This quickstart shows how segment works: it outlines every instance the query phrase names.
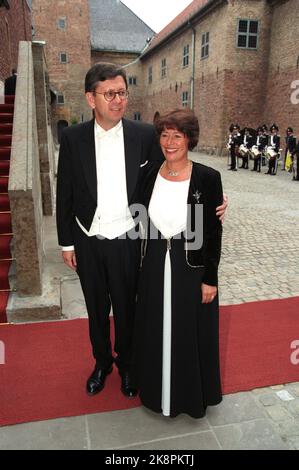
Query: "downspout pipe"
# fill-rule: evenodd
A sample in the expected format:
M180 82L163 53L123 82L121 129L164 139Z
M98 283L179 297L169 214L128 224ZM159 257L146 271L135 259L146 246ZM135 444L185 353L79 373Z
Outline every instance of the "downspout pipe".
M194 105L195 87L195 67L196 59L195 55L196 43L196 30L192 24L193 23L189 22L189 25L192 30L192 66L191 85L190 108L194 111Z

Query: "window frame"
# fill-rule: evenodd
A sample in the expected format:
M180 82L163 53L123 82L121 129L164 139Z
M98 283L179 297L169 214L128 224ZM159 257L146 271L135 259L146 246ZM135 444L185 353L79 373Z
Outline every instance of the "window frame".
M167 58L163 58L161 61L161 78L166 78L167 76Z
M59 55L59 59L61 64L67 64L68 62L68 54L65 52L60 52ZM65 55L66 59L65 61L62 61L62 55Z
M210 51L210 32L208 31L204 32L206 33L202 33L201 38L201 60L207 59L209 57ZM206 51L206 47L207 49L207 54ZM208 41L207 39L208 36Z
M128 84L131 86L137 86L137 76L129 76L128 80Z
M141 120L141 112L134 112L134 121L140 122ZM138 116L138 120L137 118Z
M65 105L65 96L63 92L58 92L57 95L57 104L58 106L62 106ZM62 98L63 100L63 102L59 102L59 98Z
M259 48L259 44L260 24L260 20L248 18L239 18L241 17L237 18L237 28L236 41L236 45L237 49L250 50L258 50ZM247 23L247 31L246 33L242 32L239 31L241 21L246 21ZM257 23L257 33L250 33L250 23L252 22ZM239 37L242 36L246 36L246 46L239 46ZM249 47L249 43L250 37L255 37L256 39L256 47Z
M183 46L183 59L182 64L183 68L185 68L189 67L190 48L190 46L189 44L185 44L187 45Z
M186 90L182 92L182 107L188 107L189 105L189 91Z
M65 31L67 27L67 18L65 17L59 17L57 21L57 25L58 29L63 30L61 31ZM64 26L61 26L60 22L62 21L64 22Z
M148 83L149 85L153 83L153 67L152 65L148 67Z

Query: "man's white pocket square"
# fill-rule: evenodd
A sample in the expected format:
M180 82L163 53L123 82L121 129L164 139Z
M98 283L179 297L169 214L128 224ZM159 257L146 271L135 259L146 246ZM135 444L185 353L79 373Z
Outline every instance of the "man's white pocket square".
M140 168L146 166L148 164L148 160L146 161L142 164L141 163Z

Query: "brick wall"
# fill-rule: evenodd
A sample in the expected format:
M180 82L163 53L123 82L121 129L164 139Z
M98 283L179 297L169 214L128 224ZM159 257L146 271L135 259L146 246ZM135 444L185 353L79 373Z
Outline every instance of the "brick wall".
M299 138L299 92L295 90L299 88L299 52L298 48L299 38L299 2L296 0L290 0L286 2L280 2L273 6L273 15L271 31L271 46L269 60L268 78L265 89L266 97L266 103L264 117L265 122L271 125L275 121L280 129L280 134L285 136L285 130L288 126L292 127ZM295 88L292 88L292 83Z
M156 113L163 114L171 110L182 106L182 92L188 92L190 100L190 80L192 72L191 59L192 61L191 45L192 33L189 28L185 33L171 42L171 47L167 44L156 50L150 55L145 57L142 61L144 72L143 78L144 84L144 108L143 115L145 121L152 122ZM189 45L189 66L183 66L183 47ZM166 74L163 78L161 68L163 59L166 59ZM152 67L152 83L149 83L149 68Z
M227 14L226 57L226 71L224 94L226 98L225 115L227 128L231 122L238 122L241 127L247 126L256 127L262 123L263 119L263 112L266 98L265 87L265 79L267 74L269 51L269 42L271 23L271 9L266 1L261 1L253 0L245 2L240 1L230 1ZM237 21L238 18L253 20L259 20L259 36L257 49L241 49L236 47Z
M30 41L31 39L31 13L26 0L10 0L10 11L3 7L0 8L0 80L4 81L7 77L11 75L11 68L17 68L18 56L18 49L19 41L23 40Z
M225 47L224 34L226 33L227 9L225 5L217 8L209 15L193 25L195 32L189 27L176 38L142 59L146 87L144 100L145 120L152 122L156 112L163 114L176 108L181 108L183 92L188 92L189 106L191 106L191 88L193 68L193 41L195 41L194 63L195 67L194 86L194 111L199 120L200 130L200 137L199 148L214 152L216 147L220 146L223 139L223 99L225 60ZM209 56L201 60L201 48L202 34L209 32ZM189 66L183 66L183 49L189 44ZM161 78L161 62L165 57L167 61L167 74L166 78ZM153 84L148 84L148 72L150 66L153 70Z
M193 25L196 34L195 45L194 110L199 119L200 127L200 137L199 148L212 153L217 152L222 153L226 143L229 124L237 121L241 127L249 126L254 128L265 122L270 125L275 120L282 129L291 124L299 134L299 53L297 49L298 38L299 0L228 0L217 6ZM66 105L55 109L56 119L69 119L74 116L89 118L90 113L85 103L83 88L85 74L91 65L99 61L109 61L125 66L137 58L135 54L90 51L88 6L86 0L71 2L64 0L33 0L34 18L38 39L47 39L47 57L51 83L60 91L65 91ZM129 85L130 95L127 117L134 118L135 113L140 113L143 121L152 122L157 112L161 114L182 106L182 93L188 91L190 101L192 81L192 28L189 26L177 36L126 68L127 76L137 77L137 85ZM240 49L236 46L238 18L259 21L259 42L257 50ZM208 58L201 59L201 35L206 32L210 34ZM71 18L71 22L67 22L67 32L61 31L56 25L59 17ZM66 65L59 64L59 52L68 52L70 62ZM183 47L189 44L189 66L183 66ZM161 78L161 62L165 57L167 61L167 77ZM148 78L148 68L152 66L153 80L150 85ZM293 92L294 104L290 99ZM290 88L292 83L297 89Z
M67 0L33 0L33 22L35 30L35 40L46 40L46 58L50 82L56 91L64 94L65 101L64 105L55 105L53 111L53 117L55 122L62 120L66 120L70 123L72 119L80 122L82 118L85 120L91 117L90 109L86 102L84 91L84 81L87 70L90 68L91 58L88 2L85 0L76 0L71 2ZM67 53L67 63L61 63L60 58L60 53ZM65 20L65 29L59 27L59 20Z
M256 127L263 119L263 112L265 101L265 92L264 79L267 69L269 50L269 36L271 20L271 11L266 1L253 0L246 2L239 0L230 0L212 11L194 25L196 31L195 54L194 110L199 120L200 126L200 138L199 147L212 153L223 148L225 144L229 125L233 122L239 122L241 127L248 126ZM146 119L151 120L156 111L163 112L182 106L181 98L183 90L191 93L192 31L189 29L142 61L146 70L152 64L154 76L154 84L147 87L145 99ZM237 18L260 20L259 48L255 50L245 50L236 48L237 26ZM209 32L209 54L207 58L201 59L201 46L202 34ZM186 68L182 67L182 54L183 48L188 43L190 48L190 65ZM167 56L168 70L168 75L166 79L161 80L160 75L161 59Z
M130 94L126 116L126 117L133 120L136 113L140 113L142 119L144 119L143 108L144 85L144 81L143 77L144 73L141 63L138 61L137 63L125 68L128 80L129 82L129 77L136 77L136 85L129 85L129 90ZM134 63L138 56L137 54L120 53L116 52L100 51L92 51L91 56L91 64L93 65L98 62L110 62L122 66Z

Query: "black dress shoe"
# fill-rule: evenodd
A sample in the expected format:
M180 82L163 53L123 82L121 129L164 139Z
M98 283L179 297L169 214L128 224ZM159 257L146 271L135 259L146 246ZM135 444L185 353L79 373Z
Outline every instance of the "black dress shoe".
M129 372L125 371L124 372L120 372L121 380L121 391L126 397L131 398L136 396L138 392L137 389L132 386Z
M86 385L86 390L88 395L92 396L98 393L104 388L106 377L112 372L113 368L112 366L108 369L101 369L95 368L93 372L89 378Z

